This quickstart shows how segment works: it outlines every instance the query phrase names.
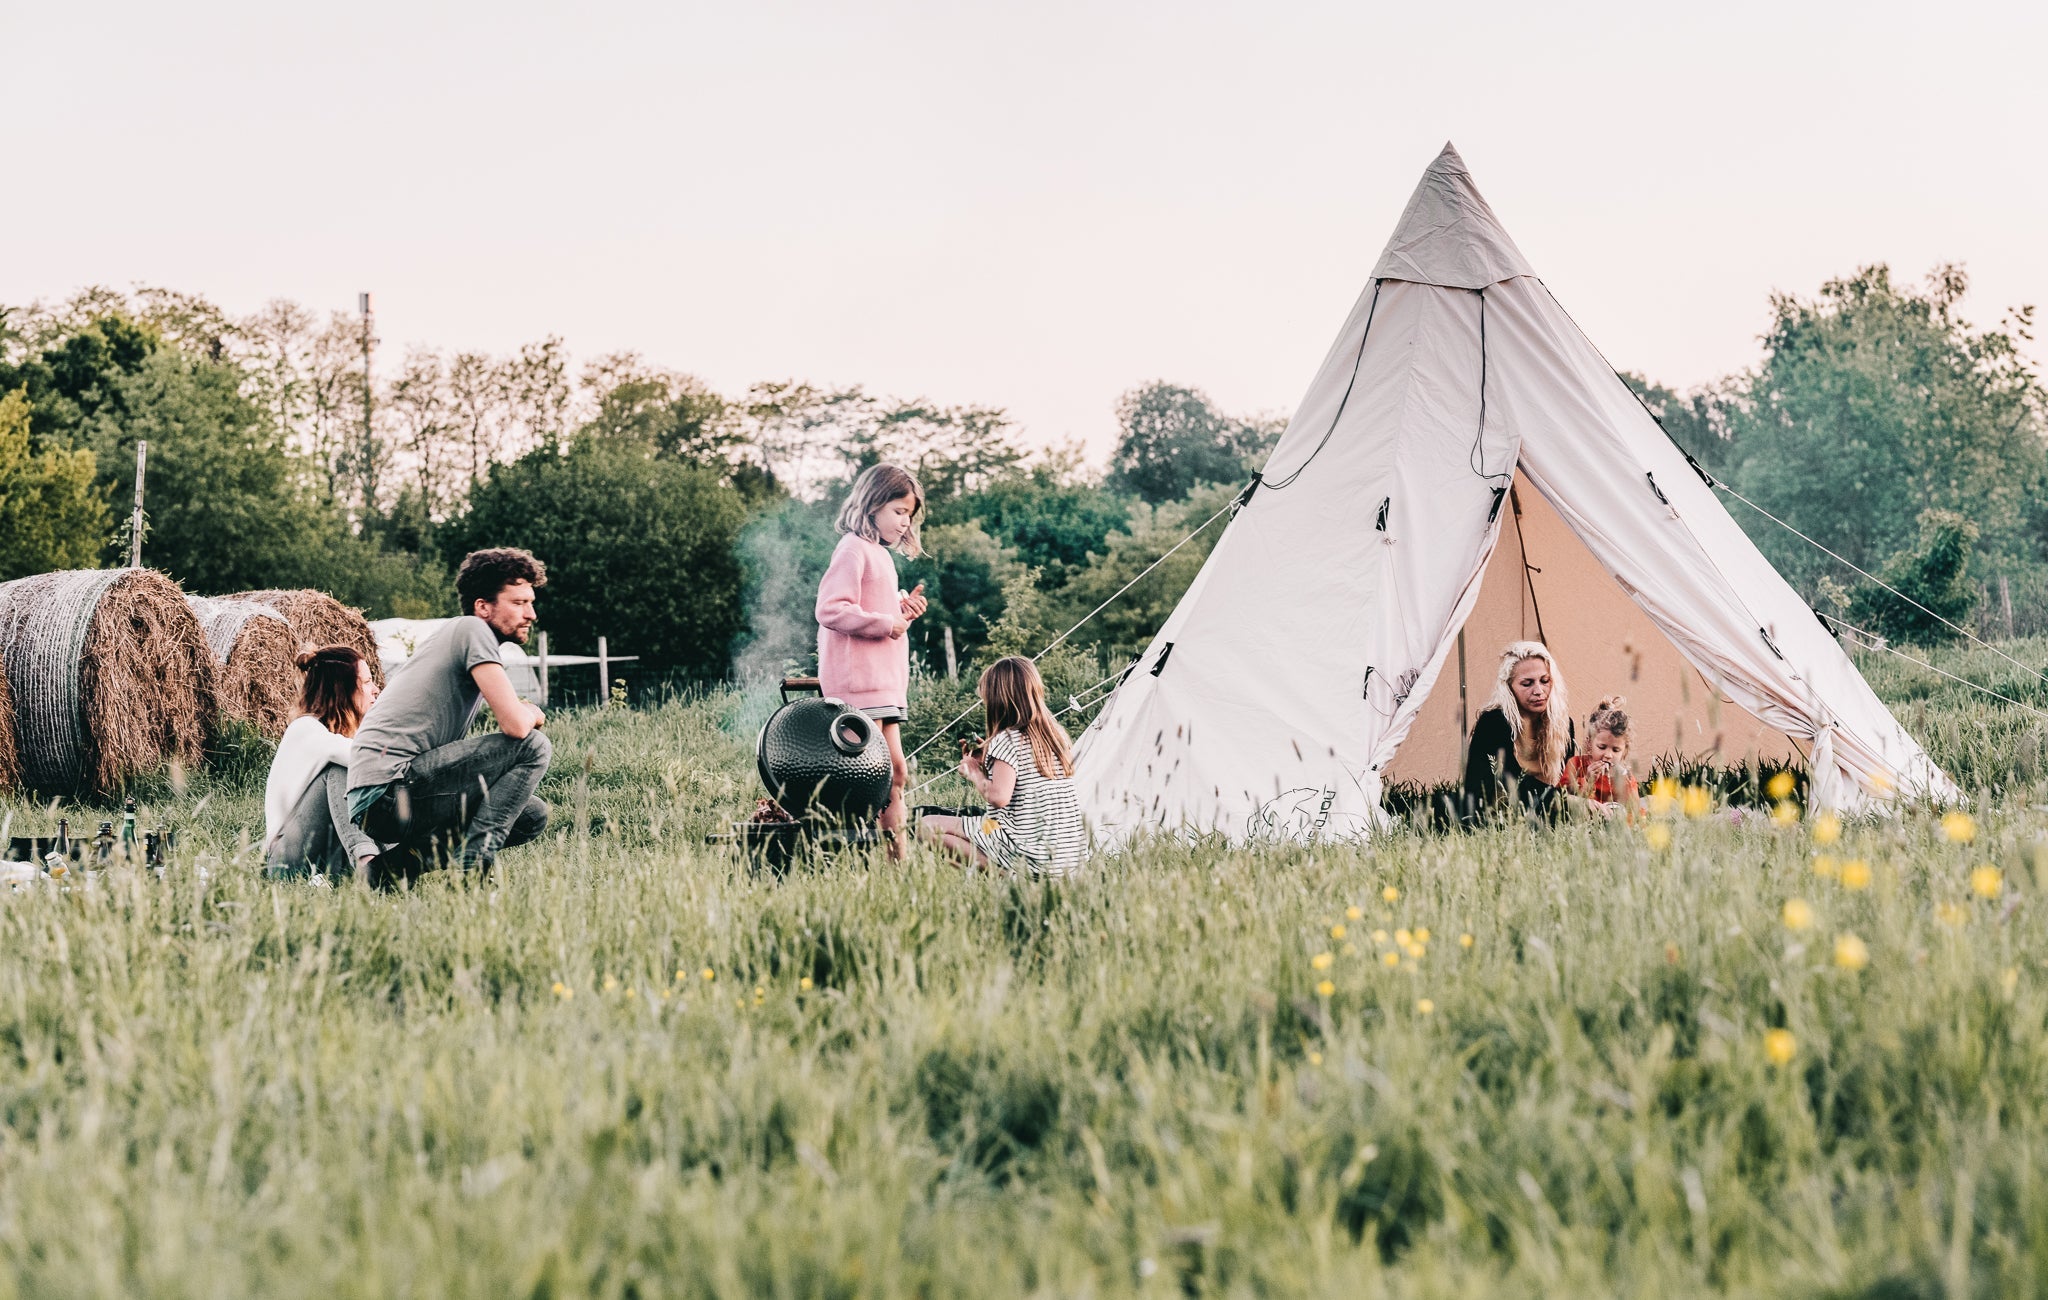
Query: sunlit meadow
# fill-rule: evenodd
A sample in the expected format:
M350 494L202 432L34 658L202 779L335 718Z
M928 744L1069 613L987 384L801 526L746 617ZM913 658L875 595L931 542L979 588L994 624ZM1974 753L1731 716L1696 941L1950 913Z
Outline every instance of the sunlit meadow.
M2043 721L1886 658L1867 669L1973 796L1969 807L1847 823L1663 789L1647 824L1392 835L1378 844L1256 851L1157 843L1108 859L1065 886L968 877L934 860L823 862L777 883L703 840L752 805L751 702L727 693L635 712L598 710L556 718L555 829L480 886L433 880L408 897L258 880L260 771L149 791L144 817L178 822L182 842L164 879L128 870L0 895L0 1286L21 1294L546 1296L1012 1294L2004 1295L2048 1289L2048 916L2048 792ZM2036 706L2044 694L2009 664L1943 659ZM51 814L12 804L16 833ZM72 808L74 830L109 814Z

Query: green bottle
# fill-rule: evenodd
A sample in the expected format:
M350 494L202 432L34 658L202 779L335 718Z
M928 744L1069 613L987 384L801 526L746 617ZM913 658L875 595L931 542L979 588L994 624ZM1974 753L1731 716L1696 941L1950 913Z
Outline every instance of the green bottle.
M123 855L132 859L134 855L136 836L136 819L137 809L133 796L125 799L121 839Z

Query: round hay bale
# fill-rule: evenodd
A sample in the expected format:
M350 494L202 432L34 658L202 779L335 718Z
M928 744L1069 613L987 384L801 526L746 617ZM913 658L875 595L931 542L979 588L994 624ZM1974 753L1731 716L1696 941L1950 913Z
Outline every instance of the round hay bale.
M8 677L4 671L0 671L0 789L17 790L21 783L21 770L16 738L14 700Z
M363 612L345 605L325 593L312 589L270 589L236 594L222 599L257 602L275 610L285 618L295 639L297 651L331 645L344 645L355 649L370 663L375 680L381 685L384 679L375 636Z
M216 697L221 713L250 723L271 740L280 738L289 722L300 692L300 677L296 664L297 642L285 617L272 607L254 601L187 596L187 602L199 622L216 665Z
M215 715L215 667L203 633L176 582L148 569L59 571L0 584L0 649L16 706L16 731L23 787L40 795L108 792L171 761L198 768Z

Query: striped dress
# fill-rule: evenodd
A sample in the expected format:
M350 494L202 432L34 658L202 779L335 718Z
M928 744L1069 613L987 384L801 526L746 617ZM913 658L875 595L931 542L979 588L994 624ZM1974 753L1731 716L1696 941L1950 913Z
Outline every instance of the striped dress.
M1027 740L1016 729L1005 729L989 740L984 763L1007 762L1016 772L1015 788L1008 805L967 826L968 837L991 862L1005 869L1057 877L1080 869L1086 841L1076 793L1070 776L1047 777L1039 772Z

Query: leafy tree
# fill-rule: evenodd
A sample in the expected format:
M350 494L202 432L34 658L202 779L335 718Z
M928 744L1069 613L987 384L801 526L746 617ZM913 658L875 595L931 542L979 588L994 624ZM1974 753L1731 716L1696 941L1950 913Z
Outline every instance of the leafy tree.
M550 578L541 613L556 646L565 651L594 651L597 634L607 634L618 649L703 680L726 675L735 641L743 630L742 577L736 546L745 518L744 501L715 470L662 457L631 443L579 435L565 451L543 448L493 470L472 495L469 512L448 527L449 555L494 544L527 546L548 565Z
M1968 283L1960 267L1939 267L1923 290L1895 285L1886 266L1875 265L1824 285L1815 301L1777 295L1762 367L1741 386L1733 404L1734 483L1744 495L1866 570L1914 543L1918 517L1928 509L1955 511L1974 520L1988 549L2010 554L2028 548L2026 505L2044 473L2039 384L2018 347L2032 317L2022 308L2002 331L1975 331L1957 313ZM1780 570L1808 587L1834 564L1804 542L1738 506L1735 511Z
M925 555L915 561L899 561L899 581L906 590L922 581L929 604L926 614L911 625L912 648L929 670L943 673L946 663L944 643L945 629L953 629L956 656L963 665L973 659L987 638L989 627L1004 614L1004 586L1019 569L1014 557L975 522L932 525L922 531Z
M1885 585L1863 584L1854 589L1849 602L1849 619L1858 627L1896 641L1925 646L1945 645L1961 636L1949 624L1966 625L1981 596L1981 589L1969 576L1970 559L1980 531L1971 520L1953 511L1927 510L1918 517L1919 536L1915 545L1892 556L1879 575Z
M1735 458L1729 396L1718 386L1704 386L1682 394L1631 372L1620 375L1675 443L1711 473L1718 476L1726 471Z
M62 569L95 567L107 533L109 512L106 500L94 487L94 458L90 451L47 450L37 454L31 448L31 406L23 389L0 396L0 580Z
M1123 433L1111 459L1108 485L1155 505L1183 498L1200 483L1241 483L1252 471L1254 462L1279 435L1278 421L1237 419L1223 414L1198 390L1156 381L1122 395L1115 410Z
M1012 551L1023 566L1036 570L1038 586L1049 591L1060 588L1088 564L1090 555L1103 549L1110 533L1126 526L1131 516L1132 499L1079 477L1076 457L1069 455L1002 476L971 495L933 502L932 515L935 524L971 520Z
M110 316L92 321L69 335L48 339L46 345L17 365L0 364L0 391L24 390L30 406L30 432L34 448L70 446L82 438L86 427L103 415L118 420L128 415L123 380L138 373L159 344L154 333L123 316Z
M1168 552L1230 502L1238 488L1219 484L1204 487L1182 501L1158 506L1135 505L1126 529L1110 534L1104 549L1056 595L1053 635L1082 619L1105 601L1111 602L1075 635L1077 644L1098 646L1114 660L1139 653L1163 623L1196 576L1228 522L1218 518L1169 556ZM1135 579L1135 584L1120 596L1115 594Z

